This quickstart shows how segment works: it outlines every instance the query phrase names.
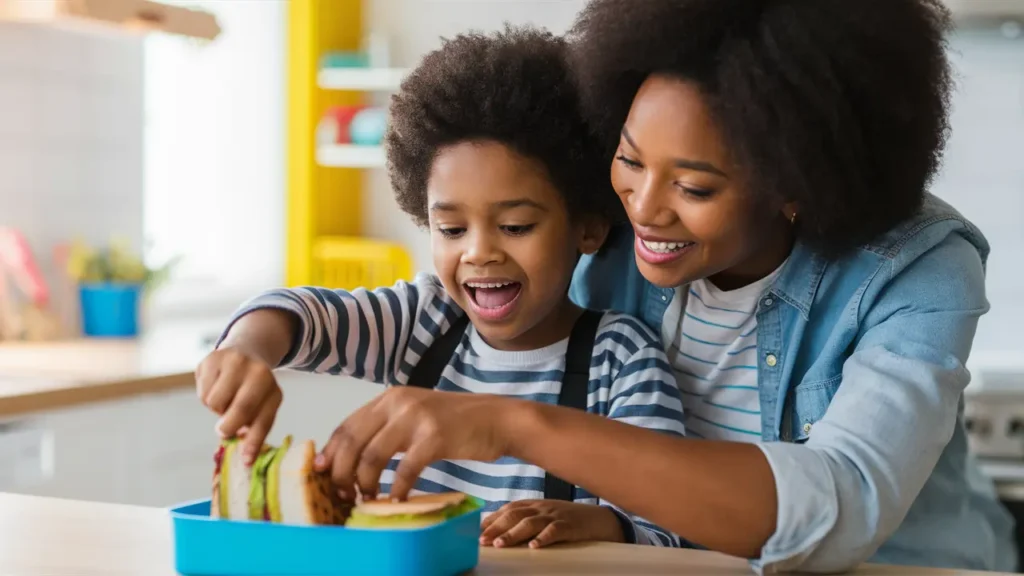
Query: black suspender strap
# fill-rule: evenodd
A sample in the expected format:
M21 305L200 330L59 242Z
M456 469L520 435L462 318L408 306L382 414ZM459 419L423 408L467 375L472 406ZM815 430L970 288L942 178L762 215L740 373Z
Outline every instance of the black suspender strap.
M435 388L438 384L445 368L451 360L464 334L469 322L467 314L463 314L451 325L447 331L431 344L414 368L407 385L420 388Z
M585 310L575 324L571 333L566 352L566 365L558 401L559 406L586 410L589 387L589 376L595 338L603 312ZM560 500L574 502L574 486L549 473L545 473L544 494L545 499Z
M557 405L586 411L589 388L589 376L595 338L603 312L586 310L576 322L572 330L567 347L565 368ZM439 338L433 342L413 369L408 385L421 388L435 388L439 383L442 373L451 360L468 325L468 317L463 315ZM574 486L547 472L544 481L544 498L574 502Z

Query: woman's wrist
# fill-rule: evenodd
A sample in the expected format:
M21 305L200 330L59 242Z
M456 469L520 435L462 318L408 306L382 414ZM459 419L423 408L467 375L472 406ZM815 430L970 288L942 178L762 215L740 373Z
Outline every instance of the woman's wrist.
M527 461L532 457L530 447L544 438L547 425L547 419L542 412L543 404L536 402L513 399L505 397L494 397L492 401L493 412L489 419L493 423L495 437L505 456Z

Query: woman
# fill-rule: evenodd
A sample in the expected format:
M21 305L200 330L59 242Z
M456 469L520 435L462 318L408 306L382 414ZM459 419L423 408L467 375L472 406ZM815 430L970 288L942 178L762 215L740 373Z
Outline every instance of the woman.
M835 571L863 561L1004 570L1015 569L1012 522L969 456L959 406L969 376L965 367L979 317L988 310L983 279L987 242L968 221L925 191L937 168L947 131L951 76L944 49L951 19L939 0L592 0L571 30L581 85L595 126L613 146L610 180L631 222L599 255L583 259L574 278L573 297L579 304L637 314L660 332L686 398L688 439L678 439L556 408L498 398L393 389L347 419L324 451L340 483L372 489L383 465L394 452L406 451L392 495L402 497L425 464L440 458L490 459L505 455L522 458L710 549L747 557L758 570ZM510 509L491 521L488 531L516 531L524 515Z

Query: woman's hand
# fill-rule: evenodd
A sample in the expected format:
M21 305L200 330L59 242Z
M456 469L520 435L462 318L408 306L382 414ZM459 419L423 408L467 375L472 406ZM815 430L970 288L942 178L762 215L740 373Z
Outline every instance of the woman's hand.
M316 460L317 470L331 470L333 480L339 489L348 494L355 485L364 496L375 496L379 490L379 478L392 457L404 451L390 493L393 498L404 499L426 466L441 459L462 459L482 461L493 461L504 455L507 447L503 434L508 427L502 425L520 401L484 394L453 393L401 386L390 388L354 413L336 429Z
M537 548L563 542L595 541L624 542L621 522L612 510L603 506L573 503L555 500L524 500L509 503L485 518L482 524L482 535L480 541L482 545L500 547L515 546L528 541L531 548Z

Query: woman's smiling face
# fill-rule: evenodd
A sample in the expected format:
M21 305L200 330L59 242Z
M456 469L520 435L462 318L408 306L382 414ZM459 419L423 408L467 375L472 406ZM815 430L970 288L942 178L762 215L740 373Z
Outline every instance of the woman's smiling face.
M647 280L661 287L676 287L707 276L722 289L733 289L764 277L784 261L792 245L791 224L786 215L795 211L795 206L770 205L747 192L745 179L731 158L697 85L672 78L652 76L643 83L629 111L611 169L612 184L627 212L636 234L635 250L638 267Z

